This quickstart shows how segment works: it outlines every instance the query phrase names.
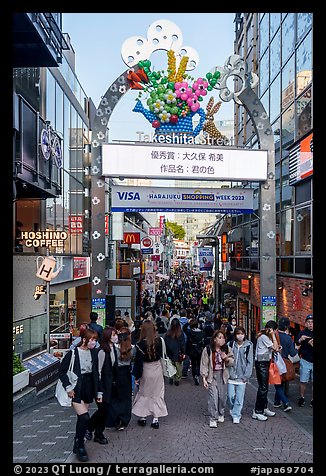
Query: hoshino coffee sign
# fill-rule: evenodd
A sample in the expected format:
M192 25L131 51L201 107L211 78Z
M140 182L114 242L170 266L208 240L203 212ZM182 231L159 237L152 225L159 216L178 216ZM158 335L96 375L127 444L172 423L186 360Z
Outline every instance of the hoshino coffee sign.
M64 242L68 237L67 232L63 231L21 231L21 239L26 241L25 242L26 247L64 247Z

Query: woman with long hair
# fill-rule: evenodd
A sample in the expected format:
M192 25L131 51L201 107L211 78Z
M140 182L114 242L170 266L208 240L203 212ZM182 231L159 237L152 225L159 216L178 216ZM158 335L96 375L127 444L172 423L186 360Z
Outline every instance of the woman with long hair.
M260 330L257 336L255 355L255 363L256 375L258 386L255 407L253 411L252 418L260 421L264 421L268 419L268 416L275 416L275 413L267 408L268 401L269 369L273 351L279 351L279 345L276 338L275 332L277 325L275 321L271 320L266 323L266 324L264 329Z
M124 430L128 425L131 419L132 397L132 384L131 365L135 352L135 348L131 343L131 333L128 327L122 327L118 333L118 342L115 346L117 353L117 363L114 386L113 385L112 396L108 410L107 427L116 427L117 430Z
M146 425L146 417L152 414L153 420L150 427L157 429L159 428L159 418L168 415L166 404L164 398L165 389L163 373L160 359L162 356L162 340L158 335L154 323L150 320L145 320L142 325L139 342L136 345L136 352L133 373L137 385L139 385L139 389L134 398L131 412L139 417L138 423L141 427Z
M176 367L177 371L173 378L169 378L169 383L178 386L182 377L182 371L183 361L185 357L186 346L184 334L182 330L180 322L178 318L172 318L170 327L166 333L164 338L166 346L166 351L167 355L171 360Z
M112 398L112 390L116 376L117 362L117 353L114 345L118 340L117 332L115 328L111 327L105 327L103 330L101 344L101 348L98 352L98 366L99 376L98 395L99 397L96 402L98 407L95 413L91 416L86 434L86 439L91 440L93 436L93 432L95 429L94 440L100 444L107 444L108 440L103 433L105 429L105 424Z
M74 349L67 352L61 362L59 370L59 377L64 387L68 394L72 399L72 405L77 415L76 431L74 441L73 451L76 455L79 461L84 462L89 460L84 444L84 438L89 424L90 418L88 411L90 403L101 397L98 391L99 378L98 367L98 356L95 347L98 335L96 331L89 329L84 329L79 345ZM74 352L74 359L73 371L78 377L75 387L71 385L67 373Z
M227 385L229 373L228 368L234 364L234 359L232 350L226 344L226 336L224 331L220 330L215 330L209 344L204 348L202 353L200 365L200 371L203 381L203 385L208 391L208 402L209 424L210 428L216 428L218 423L224 422L224 417L227 395Z

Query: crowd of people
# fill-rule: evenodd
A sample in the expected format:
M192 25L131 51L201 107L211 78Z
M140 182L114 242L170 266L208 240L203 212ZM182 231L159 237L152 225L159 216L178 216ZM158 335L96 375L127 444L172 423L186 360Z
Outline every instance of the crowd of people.
M168 379L169 384L178 387L190 370L194 385L199 386L201 381L207 392L207 403L210 429L224 422L227 403L233 423L240 424L246 389L254 368L258 387L252 418L263 422L276 413L268 408L269 372L271 362L279 354L285 362L300 355L300 397L298 405L303 407L306 384L313 379L313 315L307 316L305 329L299 333L294 342L290 334L290 321L286 318L267 322L264 328L258 333L255 345L249 340L244 327L238 325L234 315L226 322L218 312L213 312L213 301L201 277L192 275L183 269L177 269L170 279L160 281L153 305L145 292L140 313L133 321L126 310L123 318L119 309L104 328L97 323L97 313L91 312L89 325L80 326L80 336L76 337L60 365L59 376L72 402L77 418L73 450L79 461L88 462L85 439L102 444L109 443L104 434L105 428L115 428L120 432L127 427L133 414L138 416L138 426L145 426L149 416L151 428L160 429L159 419L168 415L168 410L165 400L165 383L161 362L164 348L175 369L174 375ZM285 412L292 410L288 395L287 372L283 373L281 383L275 384L274 408L283 406ZM70 383L68 370L73 353L75 358L73 369L78 378L74 389ZM98 409L90 417L88 409L94 400Z

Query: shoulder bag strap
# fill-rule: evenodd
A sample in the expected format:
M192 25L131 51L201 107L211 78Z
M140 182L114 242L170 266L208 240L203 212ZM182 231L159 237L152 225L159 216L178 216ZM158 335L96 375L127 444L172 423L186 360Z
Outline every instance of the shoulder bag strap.
M163 358L166 358L166 347L164 339L161 336L160 338L162 342L162 354Z
M75 358L75 350L72 350L72 354L69 366L68 371L73 371L73 369Z

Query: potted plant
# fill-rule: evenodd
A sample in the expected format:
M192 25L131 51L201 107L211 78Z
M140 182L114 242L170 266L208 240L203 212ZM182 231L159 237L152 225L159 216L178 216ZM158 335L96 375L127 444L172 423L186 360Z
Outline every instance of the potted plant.
M14 352L13 353L13 393L17 392L28 385L29 381L29 370L24 367L20 359L19 355Z

